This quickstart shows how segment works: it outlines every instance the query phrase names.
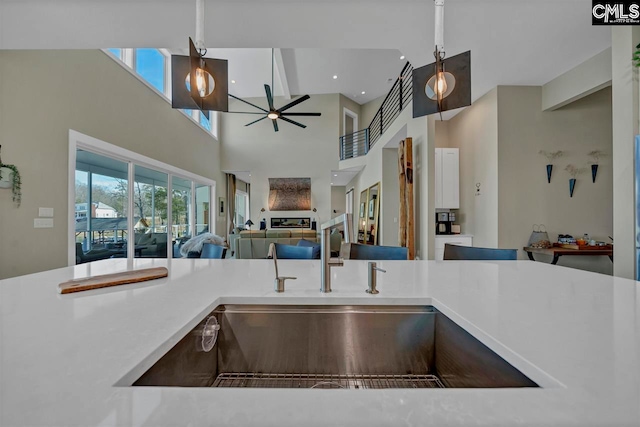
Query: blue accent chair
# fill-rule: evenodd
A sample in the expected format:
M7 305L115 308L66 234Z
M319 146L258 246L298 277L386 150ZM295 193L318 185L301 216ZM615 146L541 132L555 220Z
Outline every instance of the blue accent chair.
M226 255L226 249L225 247L209 243L204 243L200 256L200 258L217 259L224 259Z
M368 245L351 243L349 244L343 244L342 251L343 258L347 259L370 260L408 260L408 250L406 247L384 246Z
M498 261L500 260L513 261L517 260L517 249L500 249L476 247L468 247L449 244L445 244L443 260L475 260Z

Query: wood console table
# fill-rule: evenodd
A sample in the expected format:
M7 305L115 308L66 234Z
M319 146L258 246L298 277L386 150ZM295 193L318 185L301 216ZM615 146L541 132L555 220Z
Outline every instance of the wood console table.
M611 246L608 247L606 247L595 249L570 249L559 247L554 247L546 249L544 248L524 247L523 250L526 251L530 260L535 261L533 255L534 253L539 254L549 255L553 257L551 264L556 265L560 256L573 256L577 255L594 256L608 256L613 263L613 250Z

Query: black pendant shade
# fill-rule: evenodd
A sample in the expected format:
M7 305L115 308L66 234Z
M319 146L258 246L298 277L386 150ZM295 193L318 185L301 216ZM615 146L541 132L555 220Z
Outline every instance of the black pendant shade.
M413 116L414 118L459 108L471 105L471 76L470 51L468 51L440 61L441 69L437 70L437 63L433 63L413 70ZM438 100L429 98L425 92L425 86L431 77L435 75L436 71L445 71L452 74L455 78L455 86L452 92L438 102Z
M189 39L190 51L190 56L171 55L172 107L179 109L198 109L209 119L208 111L228 111L228 64L227 60L208 58L202 57L195 47L191 39ZM204 79L206 96L201 97L195 83L197 79L196 75L198 67L204 72L206 76L210 75L212 79ZM191 89L187 89L186 81L188 75Z

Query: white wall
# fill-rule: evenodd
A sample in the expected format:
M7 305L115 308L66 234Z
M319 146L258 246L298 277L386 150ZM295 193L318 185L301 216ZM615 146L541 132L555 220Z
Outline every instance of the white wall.
M612 75L612 65L611 61L612 49L608 48L579 65L554 79L542 86L542 110L554 110L611 85Z
M311 207L316 208L319 224L331 218L331 175L329 171L338 169L339 153L339 125L341 112L338 93L328 95L312 95L310 99L290 111L321 112L321 117L297 117L293 119L306 125L306 130L278 119L279 132L274 132L271 121L267 119L248 127L244 125L259 118L258 115L224 114L221 121L220 137L223 170L239 170L251 172L251 219L255 223L258 218L266 217L268 224L271 217L300 217L313 215L312 211L278 211L272 212L268 211L269 178L306 177L311 178ZM252 111L251 107L234 100L229 106L229 111ZM266 109L266 98L251 98L247 100ZM290 101L276 97L273 104L280 106ZM266 215L260 215L260 208L267 209Z
M73 215L68 209L68 160L69 128L216 181L218 194L225 187L219 164L219 144L211 136L102 52L95 50L49 51L0 51L0 140L3 162L17 165L22 175L22 205L18 209L12 204L10 191L0 191L0 234L4 242L0 247L0 279L67 266L67 215ZM33 219L38 216L38 207L54 207L54 229L33 229ZM216 217L218 230L224 229L224 218Z
M331 186L331 218L345 213L346 207L346 187L334 185L335 186ZM335 213L333 212L335 209Z
M460 152L460 207L458 218L462 234L474 234L474 246L489 247L498 247L498 104L497 89L494 89L476 101L472 106L467 108L450 120L448 125L450 147L459 148ZM481 183L481 196L476 196L476 183Z
M398 225L393 222L394 215L398 213L395 195L399 195L398 171L396 157L396 168L392 166L392 154L383 152L395 150L399 141L408 137L412 137L413 149L415 237L416 256L425 259L433 258L433 250L435 230L435 222L431 220L435 214L433 198L433 191L435 140L435 119L424 117L412 119L412 106L408 105L375 144L366 156L340 162L340 168L349 168L358 164L364 165L364 169L348 184L347 188L354 187L354 225L357 230L357 220L361 191L380 181L382 190L381 201L381 237L384 244L397 245ZM391 186L388 193L390 197L386 197L389 186Z
M361 106L361 121L359 124L359 128L362 129L369 126L375 115L378 110L382 104L387 94L385 94Z
M450 146L449 125L450 121L446 120L435 120L435 139L436 137L435 144L436 148L449 148Z
M572 235L578 237L586 233L596 240L609 242L608 238L613 232L613 191L611 101L611 88L606 88L554 111L541 111L542 87L519 87L499 86L498 91L498 127L499 147L498 151L499 205L499 247L520 249L526 245L531 232L532 224L545 224L552 241L556 241L559 233ZM612 274L612 264L607 257L561 257L558 264L608 274ZM547 183L546 170L547 159L539 154L539 150L554 151L561 150L565 152L564 156L554 161L551 183ZM578 176L573 198L569 196L569 174L563 169L568 163L586 169L584 174ZM588 153L593 150L603 150L607 155L600 159L596 183L592 182ZM526 253L519 251L520 259L527 259Z
M636 46L640 41L640 27L626 26L612 27L612 73L613 159L614 174L613 179L614 226L613 235L616 247L616 261L614 267L614 275L632 279L636 278L637 261L635 254L637 239L635 230L636 224L635 188L634 149L634 136L640 132L638 122L640 107L640 102L638 78L638 68L634 68L630 59Z
M382 194L380 211L381 215L380 221L381 223L381 240L379 244L389 246L399 246L399 221L398 223L400 198L399 181L398 148L386 148L382 150L382 187L384 190Z

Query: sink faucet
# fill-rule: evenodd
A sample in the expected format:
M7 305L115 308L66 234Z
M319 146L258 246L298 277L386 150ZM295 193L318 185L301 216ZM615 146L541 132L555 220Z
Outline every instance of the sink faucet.
M377 271L384 273L387 271L378 267L376 262L368 262L368 289L365 291L370 294L378 294L379 292L377 289Z
M321 225L321 262L322 266L321 271L321 285L320 292L327 293L331 292L331 267L338 267L344 265L342 258L331 258L330 247L330 233L332 229L336 228L342 224L344 225L344 238L346 243L350 243L353 239L352 232L351 214L346 213L336 217L329 221Z
M271 243L269 247L269 256L273 257L275 270L274 288L275 292L281 293L285 291L285 282L288 278L294 280L298 278L294 277L280 277L278 273L277 257L275 245L274 243Z

